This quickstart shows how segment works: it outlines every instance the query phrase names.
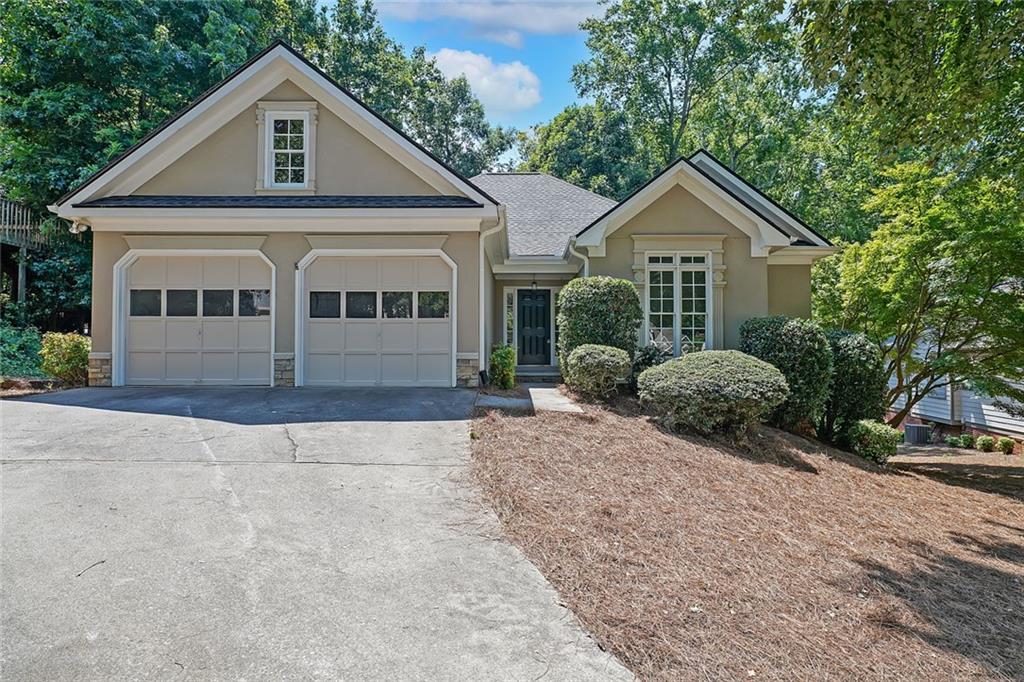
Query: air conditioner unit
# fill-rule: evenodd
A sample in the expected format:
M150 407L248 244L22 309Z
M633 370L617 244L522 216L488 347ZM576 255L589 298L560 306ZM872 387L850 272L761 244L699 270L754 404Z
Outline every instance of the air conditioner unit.
M911 444L926 444L930 443L930 439L932 428L927 425L909 425L905 425L904 438L905 442Z

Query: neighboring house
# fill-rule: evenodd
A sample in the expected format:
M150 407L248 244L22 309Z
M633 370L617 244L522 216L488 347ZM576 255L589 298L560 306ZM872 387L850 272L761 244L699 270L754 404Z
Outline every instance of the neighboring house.
M996 399L976 393L967 388L957 388L945 386L933 390L913 407L907 421L911 423L922 423L929 422L937 425L941 433L956 433L967 431L976 433L1009 436L1019 440L1024 437L1024 418L1014 416L995 405ZM901 397L894 406L898 408L905 404L905 400Z
M474 385L494 343L515 343L521 365L555 365L554 304L559 287L579 275L610 275L635 281L645 309L644 336L679 352L687 347L736 348L740 323L767 314L810 315L810 263L833 251L829 242L704 152L678 161L619 203L543 174L486 174L467 180L382 119L284 43L277 42L50 207L78 229L93 229L93 352L89 359L91 384Z

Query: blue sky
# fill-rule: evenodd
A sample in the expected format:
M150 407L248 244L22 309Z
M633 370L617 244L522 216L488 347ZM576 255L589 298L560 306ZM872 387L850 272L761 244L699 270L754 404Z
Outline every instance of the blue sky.
M490 122L524 129L536 123L545 122L578 98L570 81L572 66L586 58L585 35L576 28L583 18L599 13L598 3L589 1L536 0L526 2L487 0L373 0L387 32L407 49L424 44L447 76L466 75L476 95L484 105Z

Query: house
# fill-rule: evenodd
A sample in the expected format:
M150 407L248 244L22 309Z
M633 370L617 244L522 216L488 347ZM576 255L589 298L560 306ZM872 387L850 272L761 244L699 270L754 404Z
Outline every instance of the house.
M1006 436L1019 440L1024 438L1024 419L1001 408L997 403L997 399L974 391L965 386L942 386L932 390L919 401L904 420L903 424L934 424L939 434L956 434L966 432L978 435ZM905 404L905 398L900 397L893 406L898 409ZM890 388L895 382L890 379Z
M424 386L474 385L494 343L515 343L521 365L555 365L554 304L560 286L580 275L610 275L634 280L645 306L644 336L679 352L687 347L735 348L740 322L765 314L809 315L811 262L833 251L829 242L703 151L678 161L619 203L543 174L497 173L465 179L372 111L286 44L278 41L58 201L50 210L94 234L91 384L409 385Z

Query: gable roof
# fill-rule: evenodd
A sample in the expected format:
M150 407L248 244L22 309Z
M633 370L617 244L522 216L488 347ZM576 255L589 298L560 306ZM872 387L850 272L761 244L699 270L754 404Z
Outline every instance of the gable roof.
M614 206L616 202L550 175L536 172L521 173L484 173L473 178L474 182L492 194L506 206L506 223L508 232L509 250L513 256L564 256L570 238L585 225Z
M472 182L368 106L348 90L303 56L284 40L277 39L247 61L226 78L202 94L187 106L166 120L147 134L135 144L74 187L56 201L53 208L60 207L109 176L144 156L148 146L161 142L174 132L170 128L195 113L200 106L211 102L224 95L227 87L247 78L260 70L257 64L263 60L280 56L311 71L316 77L323 80L329 91L358 114L374 123L376 128L422 159L453 185L466 191L472 198L481 200L496 206L498 202Z
M637 200L640 195L667 178L681 172L696 178L716 191L728 196L741 210L769 227L776 233L789 239L789 246L830 247L831 243L753 185L727 167L705 150L700 149L689 157L680 157L621 201L580 230L575 236L580 237L589 232L600 223L605 222Z

